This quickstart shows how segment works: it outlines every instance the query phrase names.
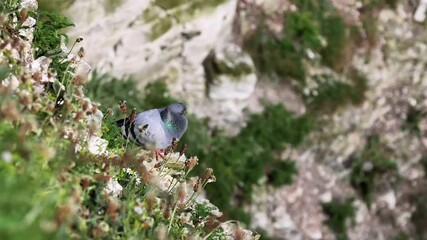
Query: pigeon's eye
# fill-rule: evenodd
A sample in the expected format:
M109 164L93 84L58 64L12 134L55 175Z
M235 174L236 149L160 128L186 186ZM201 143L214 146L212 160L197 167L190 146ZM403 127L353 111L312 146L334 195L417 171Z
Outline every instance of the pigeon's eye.
M146 125L139 125L138 128L139 131L144 131L148 128L148 124L144 124Z

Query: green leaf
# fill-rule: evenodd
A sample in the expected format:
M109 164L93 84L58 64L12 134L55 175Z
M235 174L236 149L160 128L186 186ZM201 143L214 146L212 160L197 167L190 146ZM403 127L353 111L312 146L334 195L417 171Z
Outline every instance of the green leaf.
M60 82L58 81L60 80L55 79L55 80L53 84L53 88L56 94L58 94L61 90L65 90L65 86Z
M1 81L7 78L11 72L9 68L6 66L0 66L0 81Z

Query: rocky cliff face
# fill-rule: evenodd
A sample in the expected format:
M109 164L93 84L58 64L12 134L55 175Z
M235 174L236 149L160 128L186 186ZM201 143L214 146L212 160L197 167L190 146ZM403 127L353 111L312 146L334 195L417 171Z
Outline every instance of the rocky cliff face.
M254 66L249 56L243 52L239 46L231 44L232 27L235 16L237 0L194 1L131 1L104 1L75 1L67 11L69 16L76 26L70 33L71 37L84 37L82 45L87 51L87 61L102 72L107 72L119 77L129 76L138 81L142 89L149 82L160 80L166 82L173 96L184 99L188 102L190 111L202 116L208 116L213 118L215 124L227 123L237 123L241 116L241 110L248 105L245 101L252 94L257 78L254 72ZM214 111L202 111L207 108ZM216 115L227 116L219 118Z

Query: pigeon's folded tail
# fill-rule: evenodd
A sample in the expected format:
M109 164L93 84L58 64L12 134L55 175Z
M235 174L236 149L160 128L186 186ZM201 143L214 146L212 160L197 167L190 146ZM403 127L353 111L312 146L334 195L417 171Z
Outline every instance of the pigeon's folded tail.
M123 126L124 124L125 126L125 123L127 119L128 118L124 118L124 119L117 120L116 123L116 124L119 128Z

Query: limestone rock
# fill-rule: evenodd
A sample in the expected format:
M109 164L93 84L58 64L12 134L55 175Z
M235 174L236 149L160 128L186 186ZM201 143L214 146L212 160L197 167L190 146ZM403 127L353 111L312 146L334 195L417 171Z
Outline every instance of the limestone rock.
M99 0L94 1L76 0L67 11L67 14L76 25L69 33L71 39L80 37L84 39L80 44L87 52L85 58L90 65L102 72L107 72L117 77L130 76L137 80L141 87L160 78L165 78L171 90L172 95L179 97L193 98L197 100L204 96L205 84L202 62L212 49L230 38L237 0L221 0L214 3L196 0L171 2L167 1L143 1L123 0L111 7L111 1Z
M209 97L214 100L245 100L249 98L254 91L257 80L254 64L249 54L245 53L237 44L228 43L215 49L204 61L204 65L207 76L208 84Z

